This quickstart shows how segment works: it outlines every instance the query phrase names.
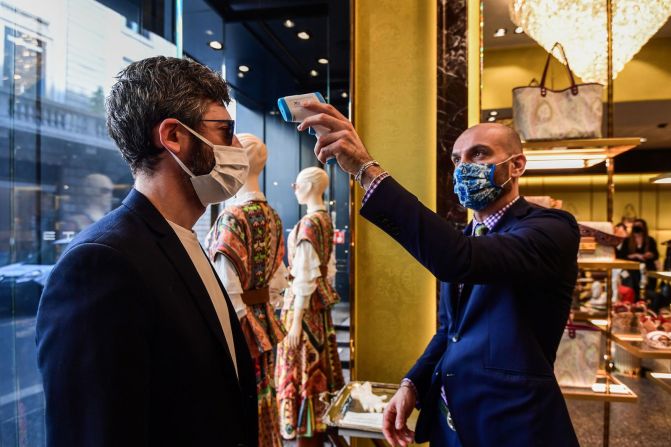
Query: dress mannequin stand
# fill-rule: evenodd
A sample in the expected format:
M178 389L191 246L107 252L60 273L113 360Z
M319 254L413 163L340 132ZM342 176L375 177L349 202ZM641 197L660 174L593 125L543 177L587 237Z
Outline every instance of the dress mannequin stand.
M276 316L271 304L283 302L280 294L287 286L286 278L287 272L282 260L284 255L284 241L282 223L277 213L268 204L259 187L259 176L265 165L267 158L266 146L255 136L241 133L238 137L249 158L250 170L246 183L217 219L206 240L209 255L235 308L252 357L255 363L259 422L259 447L282 447L274 380L274 348L285 336L284 328Z
M299 172L294 189L298 202L307 205L308 211L292 231L288 240L288 257L293 280L285 296L281 319L289 332L287 336L278 346L276 375L281 433L284 439L297 439L299 447L323 445L325 426L320 420L326 408L328 395L341 389L344 384L341 365L337 350L336 336L330 309L340 300L332 284L335 273L335 264L332 223L323 201L323 195L329 183L328 174L321 168L309 168Z

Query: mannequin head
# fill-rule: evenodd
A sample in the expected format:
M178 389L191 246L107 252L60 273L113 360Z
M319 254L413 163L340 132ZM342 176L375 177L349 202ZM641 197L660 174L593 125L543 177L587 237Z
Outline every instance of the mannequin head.
M264 168L268 157L267 146L257 136L247 133L237 134L237 137L246 153L249 160L249 176L253 176L258 177Z
M329 178L327 173L323 169L315 167L311 167L303 170L298 174L295 185L294 190L298 203L302 205L314 205L323 204L323 195L329 184Z
M236 135L242 147L245 151L249 161L249 173L245 183L239 192L260 191L259 177L265 166L268 156L267 148L263 141L254 135L246 133Z

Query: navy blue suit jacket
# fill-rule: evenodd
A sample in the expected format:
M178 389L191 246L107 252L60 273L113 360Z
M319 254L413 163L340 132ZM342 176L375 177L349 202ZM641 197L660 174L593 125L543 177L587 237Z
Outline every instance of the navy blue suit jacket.
M56 265L43 292L37 316L38 363L43 377L46 402L47 443L50 447L159 446L257 446L257 411L255 376L250 355L234 311L227 297L235 341L239 380L219 321L207 291L186 251L170 226L146 197L133 189L121 206L77 236Z
M435 436L441 386L445 385L448 402L460 441L465 447L478 446L527 446L562 447L578 445L562 394L553 373L553 364L570 308L571 296L577 276L578 227L574 218L566 212L533 206L522 198L515 203L488 235L476 238L464 235L422 204L394 180L390 178L383 181L361 210L362 215L390 235L441 281L439 328L423 354L407 376L417 386L421 408L416 434L417 441L426 441ZM466 284L460 297L457 289L460 283Z

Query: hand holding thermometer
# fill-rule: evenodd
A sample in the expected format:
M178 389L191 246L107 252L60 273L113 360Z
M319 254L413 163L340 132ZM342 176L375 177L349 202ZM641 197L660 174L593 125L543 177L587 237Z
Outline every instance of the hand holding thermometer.
M313 112L303 107L302 103L306 101L313 101L322 103L326 103L322 95L318 91L313 93L305 94L282 97L277 100L278 107L283 118L286 122L299 123L309 116L316 114L316 112ZM309 128L308 133L312 135L320 136L328 133L328 129L321 126L315 126L315 128ZM332 164L336 162L335 158L328 159L326 164Z

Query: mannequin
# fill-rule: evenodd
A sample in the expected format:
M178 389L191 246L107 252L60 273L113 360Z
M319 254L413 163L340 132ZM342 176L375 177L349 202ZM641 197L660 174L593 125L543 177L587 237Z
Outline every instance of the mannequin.
M299 204L307 205L307 213L291 232L288 241L288 257L293 280L285 296L281 318L289 334L278 346L276 378L282 437L288 440L297 439L299 447L323 445L326 426L320 421L327 404L320 398L327 394L337 392L344 384L341 365L337 350L336 336L330 309L340 300L332 284L335 273L335 260L333 242L333 226L323 200L323 195L329 183L329 177L323 169L312 167L300 172L294 185L295 194Z
M285 331L270 304L282 302L280 293L287 287L287 270L283 263L284 243L282 223L277 213L268 204L259 186L259 177L267 160L267 149L261 140L250 134L241 134L237 136L249 159L250 171L246 183L220 215L206 238L208 253L236 311L252 357L255 363L259 421L259 446L282 447L279 424L279 417L275 397L273 348L285 337Z

